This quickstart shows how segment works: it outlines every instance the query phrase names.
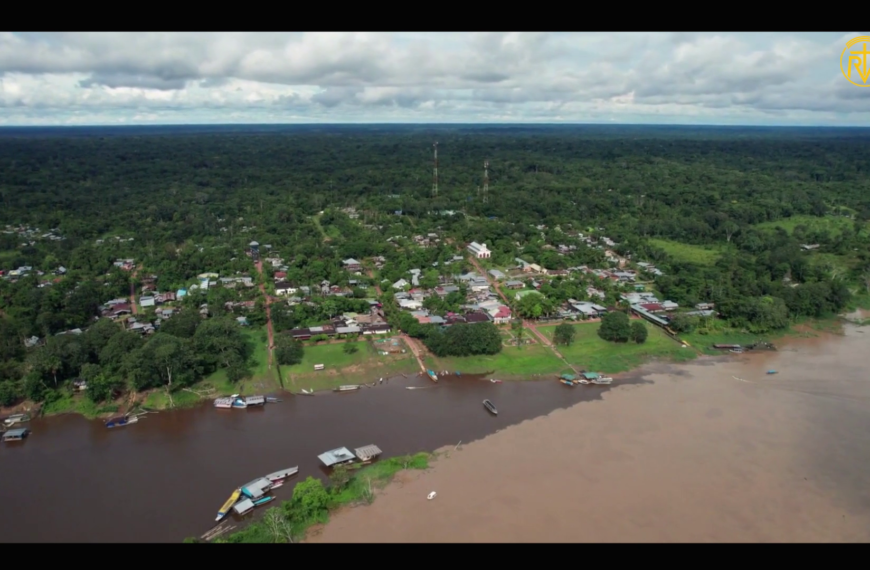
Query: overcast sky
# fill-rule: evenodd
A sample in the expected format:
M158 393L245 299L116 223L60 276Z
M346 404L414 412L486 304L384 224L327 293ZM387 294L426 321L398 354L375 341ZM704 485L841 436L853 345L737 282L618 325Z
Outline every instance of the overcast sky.
M848 84L840 71L840 54L848 40L863 33L184 33L0 33L0 125L361 122L551 122L870 126L870 89Z

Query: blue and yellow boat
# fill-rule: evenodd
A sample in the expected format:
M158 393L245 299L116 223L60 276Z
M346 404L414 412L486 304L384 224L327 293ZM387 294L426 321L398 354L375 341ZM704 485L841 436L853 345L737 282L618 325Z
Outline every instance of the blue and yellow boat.
M234 491L230 497L220 509L216 518L216 522L220 522L229 512L232 507L236 504L240 497L242 492L240 488Z

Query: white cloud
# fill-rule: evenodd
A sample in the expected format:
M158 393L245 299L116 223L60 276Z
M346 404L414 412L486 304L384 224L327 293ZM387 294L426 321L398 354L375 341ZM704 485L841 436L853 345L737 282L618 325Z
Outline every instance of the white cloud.
M850 84L841 76L838 57L848 39L860 34L824 33L640 33L134 33L0 33L0 124L115 124L209 122L477 122L500 121L637 122L870 125L870 91Z

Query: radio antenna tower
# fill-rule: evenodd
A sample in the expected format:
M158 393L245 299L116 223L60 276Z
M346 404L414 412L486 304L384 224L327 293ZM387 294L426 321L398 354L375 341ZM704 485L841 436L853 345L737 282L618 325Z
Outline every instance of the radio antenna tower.
M483 203L488 203L488 189L489 183L488 170L489 164L488 160L484 162L484 172L483 195Z
M433 197L438 197L438 165L437 150L438 142L433 143L434 155L434 161L433 184Z

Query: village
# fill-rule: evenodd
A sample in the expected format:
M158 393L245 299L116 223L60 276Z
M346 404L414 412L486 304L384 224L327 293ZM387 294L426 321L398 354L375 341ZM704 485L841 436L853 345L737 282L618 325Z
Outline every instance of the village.
M262 270L267 282L264 290L266 302L294 307L300 305L314 306L331 297L365 298L367 312L346 312L310 326L277 331L299 341L342 339L394 333L396 322L390 323L383 306L383 292L390 292L389 301L420 324L446 327L461 323L492 323L503 327L518 318L543 323L597 319L610 311L629 308L636 315L666 329L670 316L680 309L678 303L659 299L652 290L655 278L664 274L653 263L631 260L630 254L621 256L614 252L617 244L608 237L567 232L580 245L544 244L544 248L561 257L583 246L604 251L604 267L576 266L550 270L531 259L516 256L511 264L492 265L492 253L485 243L473 242L453 245L457 252L447 260L409 269L405 276L393 281L376 279L390 264L385 256L374 256L361 261L351 257L340 261L345 275L339 284L324 280L310 285L288 281L289 264L268 245L262 245L252 240L243 253ZM158 274L137 275L138 291L132 290L130 296L111 299L99 307L100 317L118 321L129 331L150 336L185 303L194 301L202 317L209 317L208 292L218 288L239 292L222 303L224 310L234 313L240 326L249 326L246 314L256 308L258 295L255 272L226 275L207 271L192 278L186 287L169 290L160 286ZM524 298L535 294L543 303L548 293L567 281L579 286L581 299L571 297L544 304L541 314L523 313ZM39 287L49 286L63 278L67 271L62 265L48 272L24 266L0 271L0 278L15 281L32 273L40 277ZM419 235L386 237L386 242L399 249L426 249L445 245L437 231ZM133 258L119 258L112 265L135 276L140 270ZM684 314L705 317L715 315L712 305L700 304ZM27 348L38 346L45 340L34 336L25 340ZM436 282L427 275L430 269L439 270ZM356 222L358 216L352 208L344 213ZM56 334L81 334L84 330L77 328ZM134 239L115 236L115 242ZM544 225L535 227L543 235ZM452 263L455 267L445 272Z
M491 323L501 331L504 347L532 346L557 359L538 369L514 365L511 351L504 354L495 367L506 376L538 375L546 369L581 372L576 353L569 363L553 342L553 328L560 322L596 322L609 312L624 311L653 325L675 341L674 347L686 345L669 326L673 315L715 317L714 306L702 303L688 309L657 295L654 281L665 273L649 261L635 260L600 228L586 232L531 226L528 245L517 243L506 256L503 242L498 256L483 239L466 241L454 231L445 231L437 222L418 234L403 232L407 225L369 224L351 207L334 214L345 229L359 227L368 240L383 240L383 254L324 261L330 279L306 280L299 277L308 273L286 241L277 246L252 240L239 248L239 238L222 237L194 248L199 252L224 249L227 263L213 271L207 266L186 279L166 279L136 257L132 238L118 235L97 240L94 247L110 247L119 254L104 279L127 279L130 293L102 301L93 320L109 319L133 334L150 337L183 309L198 312L203 319L230 315L244 330L261 331L266 342L251 386L284 388L302 380L305 391L346 387L360 373L378 376L411 371L410 365L429 377L462 368L472 373L484 366L483 360L437 359L417 336L420 327L433 326L446 330L454 325ZM39 287L51 286L69 277L67 267L41 268L27 266L0 270L0 278L13 282L37 276ZM303 364L273 370L277 338L294 340L307 346ZM244 389L228 386L215 393L213 388L193 391L210 398ZM46 337L33 335L22 340L29 351L45 344ZM84 379L73 379L71 389L80 393L89 387ZM52 333L56 335L83 335L87 326ZM341 358L332 343L354 343ZM585 258L600 262L574 263L557 260ZM519 322L530 334L517 334ZM338 247L325 241L324 247L337 251ZM548 260L559 269L543 265ZM245 234L256 228L245 225ZM360 356L351 355L365 346ZM440 213L454 218L456 212Z

